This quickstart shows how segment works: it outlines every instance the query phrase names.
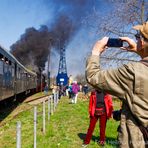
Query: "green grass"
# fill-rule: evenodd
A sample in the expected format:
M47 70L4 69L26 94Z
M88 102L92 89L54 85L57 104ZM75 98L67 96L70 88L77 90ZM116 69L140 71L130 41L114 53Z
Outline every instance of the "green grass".
M81 145L86 134L89 123L88 112L88 101L83 101L79 99L77 104L69 104L69 100L67 97L63 97L60 101L54 113L51 117L49 123L46 119L46 132L45 136L42 132L42 105L37 106L38 113L37 134L37 148L81 148ZM21 120L22 124L22 148L33 148L33 106L31 110L28 110L21 113L14 119L9 122L2 127L0 127L0 148L15 148L16 146L16 122ZM116 140L117 134L117 127L119 123L120 122L117 122L112 119L110 119L107 123L106 135L107 143L104 147L109 148L115 147ZM97 123L92 139L88 148L93 148L98 147L97 143L95 142L98 138L99 134L99 124ZM115 108L118 108L119 104L120 103L116 101L115 103L117 107Z

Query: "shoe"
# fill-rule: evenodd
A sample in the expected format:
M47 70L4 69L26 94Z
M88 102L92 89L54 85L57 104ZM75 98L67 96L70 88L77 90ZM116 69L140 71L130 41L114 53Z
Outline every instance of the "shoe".
M87 144L82 144L82 147L85 148L89 145Z
M104 147L105 143L104 141L97 141L97 143L99 146Z

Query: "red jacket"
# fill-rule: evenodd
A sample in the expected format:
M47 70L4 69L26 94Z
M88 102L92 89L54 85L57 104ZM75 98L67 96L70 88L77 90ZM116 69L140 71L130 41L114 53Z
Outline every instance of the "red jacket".
M113 109L112 99L111 95L107 94L106 94L104 98L106 111L107 115L108 120L110 117L111 117ZM91 92L91 94L89 104L89 112L90 116L94 116L94 114L96 106L96 92L94 91L95 92Z

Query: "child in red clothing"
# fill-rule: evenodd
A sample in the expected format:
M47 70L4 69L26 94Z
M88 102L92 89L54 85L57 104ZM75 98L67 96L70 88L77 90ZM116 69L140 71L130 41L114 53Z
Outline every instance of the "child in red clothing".
M89 144L92 136L93 130L94 132L95 125L99 117L100 121L100 136L99 143L100 145L104 145L105 141L105 132L107 119L109 119L111 117L113 109L112 101L112 97L108 94L100 91L98 90L96 91L91 92L91 94L89 104L90 123L87 133L86 138L85 136L84 144L81 146L85 147Z

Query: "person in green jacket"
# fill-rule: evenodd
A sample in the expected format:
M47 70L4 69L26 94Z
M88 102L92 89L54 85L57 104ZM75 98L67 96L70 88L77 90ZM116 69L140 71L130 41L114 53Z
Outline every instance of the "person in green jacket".
M101 70L100 65L100 56L107 48L108 37L105 37L98 41L97 41L92 50L92 55L87 59L86 68L86 78L89 84L90 84L97 89L97 88L107 92L108 93L122 99L122 109L120 125L121 128L118 132L118 141L119 147L124 148L143 148L148 146L148 140L146 143L144 140L143 134L139 128L138 124L136 120L138 120L141 125L148 128L148 70L148 22L146 22L141 25L134 26L133 28L137 30L138 34L136 36L137 43L133 40L127 37L121 37L121 40L127 42L128 46L121 48L130 52L135 52L140 56L142 60L138 62L132 62L128 64L123 65L116 69L105 70Z

